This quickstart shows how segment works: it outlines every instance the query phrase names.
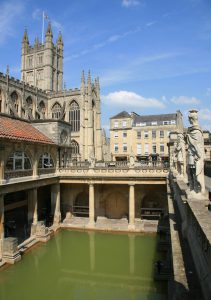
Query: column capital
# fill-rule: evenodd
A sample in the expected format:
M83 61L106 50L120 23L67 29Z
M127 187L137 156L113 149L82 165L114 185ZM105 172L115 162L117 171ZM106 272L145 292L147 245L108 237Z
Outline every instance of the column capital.
M128 183L129 186L135 186L137 184L133 183Z

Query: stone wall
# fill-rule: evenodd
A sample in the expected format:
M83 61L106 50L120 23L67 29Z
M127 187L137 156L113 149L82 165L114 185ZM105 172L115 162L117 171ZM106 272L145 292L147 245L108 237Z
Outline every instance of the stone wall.
M172 174L170 176L170 183L172 191L172 195L175 202L177 206L179 215L181 222L181 233L183 238L187 240L189 245L194 262L197 273L204 296L207 300L211 298L211 225L210 221L211 215L207 208L204 200L197 200L189 198L186 192L188 190L188 186L183 182L174 178Z

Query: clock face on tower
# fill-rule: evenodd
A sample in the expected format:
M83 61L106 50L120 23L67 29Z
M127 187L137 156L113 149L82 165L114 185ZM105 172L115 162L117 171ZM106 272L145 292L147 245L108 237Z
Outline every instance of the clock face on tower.
M62 130L61 134L60 135L60 142L61 144L65 144L67 140L68 136L67 131L66 130Z

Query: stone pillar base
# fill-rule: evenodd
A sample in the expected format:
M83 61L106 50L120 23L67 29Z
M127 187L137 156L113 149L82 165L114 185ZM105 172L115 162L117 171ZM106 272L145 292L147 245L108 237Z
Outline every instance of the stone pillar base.
M9 237L7 238L5 238L3 244L3 254L2 258L6 263L13 264L21 260L21 256L19 251L18 250L18 240L17 238Z
M46 242L50 240L50 233L48 233L48 234L40 236L38 235L36 235L36 240L40 242Z
M94 229L95 227L95 222L89 222L85 227L89 229Z
M6 263L10 264L14 264L19 261L21 260L21 256L19 252L16 253L15 253L11 256L12 255L8 255L4 254L2 258Z
M130 231L134 231L135 229L135 224L129 224L128 227L129 232Z
M47 242L50 238L50 234L49 229L45 226L44 221L39 221L36 226L36 240L42 242Z

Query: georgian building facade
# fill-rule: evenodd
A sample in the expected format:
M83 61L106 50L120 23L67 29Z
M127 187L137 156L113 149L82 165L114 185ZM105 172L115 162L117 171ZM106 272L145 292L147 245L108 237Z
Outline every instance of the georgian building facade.
M63 42L61 32L59 35L56 44L53 43L53 34L49 22L45 37L45 43L41 44L37 38L34 45L29 45L28 35L25 30L22 43L21 81L9 76L8 68L6 74L0 73L0 112L32 121L51 119L65 121L71 124L72 130L72 137L71 141L72 157L76 159L87 160L94 156L96 160L103 160L101 120L101 108L99 78L92 81L90 71L87 77L87 81L85 81L84 71L82 72L80 89L63 89Z
M168 159L168 145L170 132L175 131L183 131L183 123L181 111L171 114L149 115L142 116L135 113L134 112L130 114L124 111L110 118L110 140L111 154L114 160L129 160L130 155L134 155L137 161L147 160L154 157L156 160L159 156L163 160Z

